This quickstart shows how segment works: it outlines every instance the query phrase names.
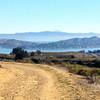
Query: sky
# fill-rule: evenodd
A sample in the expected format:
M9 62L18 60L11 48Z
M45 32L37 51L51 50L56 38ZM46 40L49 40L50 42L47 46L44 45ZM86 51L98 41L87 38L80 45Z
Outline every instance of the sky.
M73 32L75 33L80 32L85 33L89 32L93 32L100 33L100 0L0 0L0 33L8 33L25 32L29 32L48 31L56 31Z

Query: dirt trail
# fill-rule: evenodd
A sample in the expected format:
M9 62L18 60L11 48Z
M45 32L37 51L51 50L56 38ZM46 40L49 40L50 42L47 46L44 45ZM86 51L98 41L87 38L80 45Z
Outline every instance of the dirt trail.
M55 68L51 66L43 65L37 65L16 63L12 62L13 63L4 62L0 62L0 63L2 66L2 68L0 68L0 100L100 100L100 88L98 88L95 86L91 86L88 84L86 82L82 77L74 75L58 68Z
M57 96L56 93L57 93L54 84L55 86L54 82L53 77L50 73L45 71L39 67L38 66L38 65L25 64L11 63L6 63L2 62L1 64L3 68L0 69L0 100L59 100L55 97Z

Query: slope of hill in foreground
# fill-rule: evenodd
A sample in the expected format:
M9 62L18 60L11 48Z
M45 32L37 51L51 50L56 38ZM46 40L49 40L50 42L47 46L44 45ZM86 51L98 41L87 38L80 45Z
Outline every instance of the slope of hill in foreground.
M88 84L86 80L83 77L72 74L63 69L60 69L53 66L43 65L39 65L25 64L10 62L0 62L1 63L0 74L0 100L100 100L100 86L98 85Z

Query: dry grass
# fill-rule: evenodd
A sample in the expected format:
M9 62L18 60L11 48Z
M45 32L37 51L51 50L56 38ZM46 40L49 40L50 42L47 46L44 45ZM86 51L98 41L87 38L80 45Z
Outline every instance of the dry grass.
M0 70L0 100L100 100L100 86L95 84L88 84L85 78L71 73L70 73L64 69L60 68L54 66L29 64L9 62L1 62L1 64L3 68L1 69Z

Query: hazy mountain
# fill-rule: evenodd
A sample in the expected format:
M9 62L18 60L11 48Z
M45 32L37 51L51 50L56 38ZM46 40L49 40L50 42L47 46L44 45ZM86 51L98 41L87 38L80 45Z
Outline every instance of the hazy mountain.
M45 50L51 50L49 49L54 50L61 49L59 50L66 49L64 50L68 49L72 49L83 48L100 48L100 38L98 37L91 37L89 38L76 38L65 40L55 42L49 43L38 43L32 42L22 41L11 39L4 39L6 40L2 39L0 41L0 46L6 48L7 48L22 47L26 49L33 49L38 50L36 49Z
M49 43L41 44L38 45L37 48L44 49L49 49L47 48L52 49L71 49L76 48L74 49L79 48L77 49L82 48L100 48L100 38L98 37L92 37L88 38L76 38L65 40L60 41L56 42Z
M0 47L6 48L10 48L11 49L16 47L29 48L29 49L33 47L34 46L36 46L40 44L38 43L31 42L18 40L12 39L1 39L0 42Z
M74 38L80 38L89 37L96 36L100 36L100 34L94 33L73 33L61 32L57 31L59 32L55 31L53 32L49 31L46 31L42 32L27 32L23 33L9 34L0 34L0 39L13 39L25 41L38 42L53 42L61 40L64 40Z

